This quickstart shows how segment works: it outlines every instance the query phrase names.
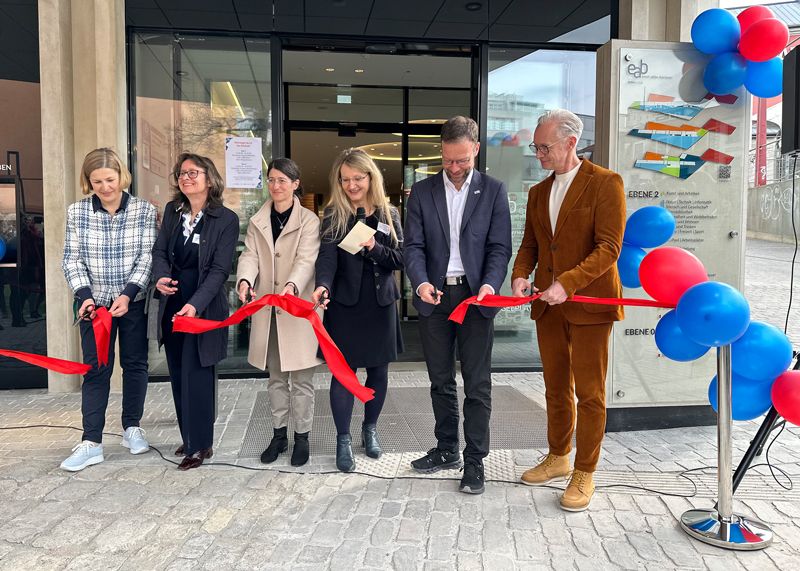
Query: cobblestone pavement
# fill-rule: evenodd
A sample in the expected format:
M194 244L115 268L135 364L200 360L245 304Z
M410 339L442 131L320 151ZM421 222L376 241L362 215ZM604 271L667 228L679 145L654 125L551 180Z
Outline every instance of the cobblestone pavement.
M762 466L749 473L735 499L735 510L766 520L775 533L775 544L760 552L731 552L693 541L678 527L678 517L689 508L713 506L715 493L716 433L712 427L607 434L597 479L598 489L589 511L575 514L558 509L558 489L525 487L514 483L489 482L484 496L470 496L457 492L458 471L429 479L408 479L407 459L415 455L386 454L380 461L369 460L356 448L359 475L336 473L332 457L315 455L302 470L290 468L286 454L267 470L254 459L238 457L258 391L265 390L264 380L220 381L214 465L180 473L154 451L135 457L119 446L119 436L105 437L105 462L72 475L57 468L81 434L70 429L41 427L0 431L0 570L41 569L328 569L581 569L800 569L800 489L783 491ZM43 425L80 426L80 395L28 391L0 392L0 427ZM782 325L788 260L785 247L748 247L747 297L759 294L752 317ZM169 386L160 382L150 386L142 424L151 442L171 461L178 438ZM487 472L514 481L544 450L496 450L487 461ZM770 449L770 460L796 480L800 474L800 428L788 427ZM544 400L541 374L500 373L493 375L494 385L510 385L541 406ZM735 462L746 448L759 422L735 423L733 437ZM425 372L394 370L389 378L392 387L425 387ZM120 397L112 394L106 430L119 434ZM661 495L624 485L641 486L678 495L691 495L693 488L698 487L694 498ZM379 478L387 465L399 466L388 479ZM323 389L327 376L318 373L314 382ZM688 468L688 480L677 475ZM765 295L764 284L774 285Z

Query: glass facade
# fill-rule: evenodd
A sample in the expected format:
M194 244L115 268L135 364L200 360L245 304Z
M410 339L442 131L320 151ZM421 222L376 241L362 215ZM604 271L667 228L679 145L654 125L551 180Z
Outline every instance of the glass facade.
M595 52L494 46L483 51L472 40L439 44L360 43L331 35L329 42L292 36L293 30L269 30L280 39L242 34L221 36L202 32L156 33L137 31L135 17L130 38L133 66L131 76L133 109L131 131L134 191L162 209L172 196L167 177L178 152L189 150L210 156L225 175L224 141L227 136L261 137L263 167L272 157L272 144L299 163L306 198L303 204L319 213L327 199L329 167L342 148L362 147L382 168L390 200L402 209L412 184L441 170L439 131L441 122L459 113L478 118L484 138L481 169L507 183L513 223L513 249L515 254L523 231L528 188L546 176L528 147L538 116L548 108L566 107L581 115L587 125L581 145L589 153L594 140ZM497 317L493 364L499 368L514 369L540 367L533 323L524 308L505 310ZM400 312L407 349L401 360L422 361L409 281L400 273L403 290ZM227 188L225 203L240 215L242 239L249 218L266 201L266 190ZM248 331L245 323L231 334L228 358L219 366L222 371L241 374L255 372L246 363ZM151 373L166 374L166 362L152 345ZM480 39L492 41L493 32L513 35L522 31L493 24ZM595 22L593 30L603 35L607 20ZM480 77L483 57L488 58L488 76ZM486 115L481 118L479 94L486 99ZM239 305L231 287L231 309ZM278 26L289 22L278 18L273 23ZM502 293L511 291L507 282Z
M160 214L173 195L169 182L169 176L177 156L185 150L211 157L224 179L226 171L225 145L227 137L255 137L261 140L263 170L272 156L272 119L269 41L255 38L200 36L137 33L133 35L134 69L133 77L135 126L132 125L132 162L135 194L155 204ZM267 189L225 187L225 205L240 216L240 241L236 254L243 249L243 240L249 218L260 208L267 196ZM220 370L231 372L254 372L246 362L248 335L247 323L231 329L227 358ZM151 341L150 360L151 375L167 375L165 355ZM228 281L231 307L238 306L233 284L236 266Z
M512 224L512 256L507 279L500 294L510 295L511 268L523 236L529 188L548 176L529 147L538 117L547 109L566 108L578 114L584 122L584 133L578 144L579 154L590 156L594 143L595 101L595 52L491 48L489 52L489 62L486 145L486 172L507 183ZM496 337L493 358L493 366L516 369L541 366L534 322L529 318L529 306L502 309L495 319Z

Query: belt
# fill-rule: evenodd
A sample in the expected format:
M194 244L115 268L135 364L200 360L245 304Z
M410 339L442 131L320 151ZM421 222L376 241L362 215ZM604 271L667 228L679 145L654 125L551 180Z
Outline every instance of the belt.
M466 284L467 282L466 276L460 276L445 277L445 285L449 286L453 286L462 285Z

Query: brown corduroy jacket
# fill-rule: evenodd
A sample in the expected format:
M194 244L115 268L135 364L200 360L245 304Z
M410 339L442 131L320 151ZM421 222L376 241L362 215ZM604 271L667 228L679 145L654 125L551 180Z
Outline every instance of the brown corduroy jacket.
M533 285L542 292L557 279L570 297L576 294L597 297L621 297L622 289L616 264L621 249L626 217L625 194L621 177L614 172L596 165L584 159L565 197L558 216L554 234L551 229L549 214L549 200L551 188L555 178L553 174L529 190L524 236L513 267L512 280L520 277L527 278L536 268ZM563 310L568 321L577 324L593 324L617 321L624 318L623 306L612 306L565 302ZM548 306L545 302L536 301L532 303L531 318L538 319Z

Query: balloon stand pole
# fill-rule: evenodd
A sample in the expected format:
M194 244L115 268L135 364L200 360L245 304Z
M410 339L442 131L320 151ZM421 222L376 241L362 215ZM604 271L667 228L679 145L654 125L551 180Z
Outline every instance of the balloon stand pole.
M756 550L765 548L772 542L773 534L768 526L755 518L733 513L732 509L733 491L732 464L732 435L731 346L725 345L717 349L718 409L717 439L718 443L718 500L716 509L695 509L685 512L681 517L681 526L687 534L700 541L722 548L734 550Z

